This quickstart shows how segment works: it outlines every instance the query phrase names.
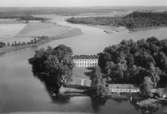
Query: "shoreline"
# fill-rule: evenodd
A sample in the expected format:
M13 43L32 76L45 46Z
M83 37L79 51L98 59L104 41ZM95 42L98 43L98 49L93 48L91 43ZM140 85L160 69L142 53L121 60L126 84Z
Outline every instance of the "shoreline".
M70 26L70 30L67 30L62 33L57 35L53 37L47 37L43 39L39 39L39 40L38 42L34 44L30 44L15 46L11 46L7 47L7 46L0 48L0 55L4 54L9 52L16 51L28 48L38 47L39 46L50 42L55 40L59 40L67 38L72 38L70 37L81 35L82 33L82 31L78 28L71 28ZM32 36L29 37L32 38Z
M161 26L147 27L139 28L129 29L123 26L116 26L110 25L112 26L108 25L105 25L91 24L75 23L71 23L74 24L79 25L84 25L92 27L100 28L101 29L107 34L117 33L123 31L128 31L130 33L144 31L150 30L154 30L163 28L167 28L167 26ZM70 23L72 22L68 22Z
M91 113L85 112L15 112L13 113L8 113L11 114L95 114L93 113L89 112Z
M88 24L78 23L74 23L68 22L66 19L65 21L72 24L81 25L92 27L98 28L102 30L107 34L115 33L119 32L123 30L128 30L130 32L126 27L122 26L119 27L115 26L104 25L92 24ZM134 32L136 32L135 30Z
M101 16L103 17L98 16L94 17L90 16L85 17L83 16L79 16L81 17L74 16L70 18L66 19L66 21L75 24L81 24L97 26L107 26L122 27L126 28L129 32L134 32L144 30L152 29L156 28L167 27L167 14L164 12L146 12L134 11L130 13L123 16L112 16L114 17L108 16ZM109 30L108 32L110 32Z

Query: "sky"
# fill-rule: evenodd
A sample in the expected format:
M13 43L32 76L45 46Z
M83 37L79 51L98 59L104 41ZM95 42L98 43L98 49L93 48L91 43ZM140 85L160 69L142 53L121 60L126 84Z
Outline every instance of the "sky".
M167 6L167 0L0 0L0 7L32 7L36 6L43 7L43 6L47 7L51 6L52 7L68 7L81 6L85 7L84 6L88 7L91 6Z

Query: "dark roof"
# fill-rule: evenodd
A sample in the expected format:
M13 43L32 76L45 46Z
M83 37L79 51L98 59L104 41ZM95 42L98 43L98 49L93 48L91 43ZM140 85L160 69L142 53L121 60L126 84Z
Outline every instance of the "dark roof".
M98 55L75 55L74 54L73 59L98 59Z

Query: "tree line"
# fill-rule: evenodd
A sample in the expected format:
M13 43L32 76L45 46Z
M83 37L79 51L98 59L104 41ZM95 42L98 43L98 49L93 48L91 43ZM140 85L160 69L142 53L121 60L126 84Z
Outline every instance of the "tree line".
M22 46L36 44L43 41L47 40L50 38L47 36L41 36L37 37L33 37L33 39L29 41L25 42L27 41L17 41L9 42L5 42L1 41L0 44L0 48L7 47L13 47Z
M131 13L124 16L110 17L106 16L108 17L73 17L66 20L69 22L79 24L81 23L84 24L100 25L119 26L123 26L130 30L134 30L138 28L156 27L160 27L167 26L167 12L138 12L136 11Z
M107 84L108 83L128 83L133 84L139 87L141 87L141 89L145 95L152 96L151 89L159 87L163 87L166 86L167 76L167 40L159 40L155 37L151 37L149 38L136 41L136 42L132 40L124 40L119 43L119 44L106 47L102 53L99 53L99 59L98 63L100 67L103 74L103 78L106 79Z

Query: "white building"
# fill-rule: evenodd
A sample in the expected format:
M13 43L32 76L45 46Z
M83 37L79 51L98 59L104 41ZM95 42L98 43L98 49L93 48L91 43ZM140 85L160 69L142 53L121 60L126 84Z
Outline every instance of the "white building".
M140 92L140 89L139 88L134 86L135 85L129 84L109 84L109 91L112 93L136 93Z
M98 63L98 56L94 55L75 55L74 57L73 55L73 60L76 67L93 67L97 65Z

